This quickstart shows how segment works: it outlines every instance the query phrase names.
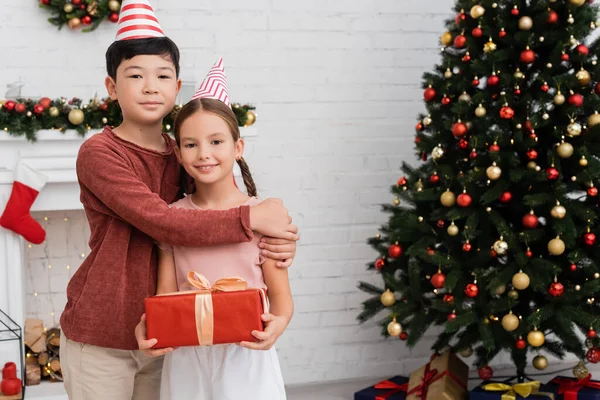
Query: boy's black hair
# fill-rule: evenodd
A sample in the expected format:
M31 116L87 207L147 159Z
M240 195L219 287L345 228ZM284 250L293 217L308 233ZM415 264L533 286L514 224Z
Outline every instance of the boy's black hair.
M161 37L157 38L148 38L117 41L110 45L106 53L106 61L107 73L112 79L116 81L116 77L117 69L123 60L128 60L138 55L159 55L169 59L174 64L176 72L176 76L179 77L180 67L179 63L180 55L178 47L172 40L167 37Z

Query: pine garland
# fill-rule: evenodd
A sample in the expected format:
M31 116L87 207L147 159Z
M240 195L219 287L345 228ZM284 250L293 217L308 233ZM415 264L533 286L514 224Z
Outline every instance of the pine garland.
M117 0L39 0L39 6L46 9L55 15L47 20L60 29L66 24L72 29L75 29L82 25L88 26L81 31L88 32L95 30L103 20L109 20L114 23L118 22L119 12L121 5L121 1Z

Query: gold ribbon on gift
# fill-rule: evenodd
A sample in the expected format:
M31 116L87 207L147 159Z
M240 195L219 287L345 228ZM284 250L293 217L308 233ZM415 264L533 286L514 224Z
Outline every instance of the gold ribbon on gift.
M502 394L501 400L517 400L517 395L527 399L532 394L545 396L552 400L554 399L553 393L539 392L540 385L541 385L540 381L531 381L533 382L519 383L514 385L510 385L502 383L492 383L484 385L483 389L487 391L500 391L507 392Z

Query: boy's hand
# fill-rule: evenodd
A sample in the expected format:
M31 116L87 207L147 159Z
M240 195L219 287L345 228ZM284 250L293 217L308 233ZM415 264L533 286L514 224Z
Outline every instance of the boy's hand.
M269 237L263 237L259 245L262 255L274 260L279 260L276 265L278 267L286 268L291 265L296 253L296 241L290 241L282 239L277 239Z
M265 323L266 326L264 331L252 331L252 335L259 340L256 342L248 342L244 341L239 343L240 346L251 349L258 350L268 350L273 346L279 337L284 331L287 325L286 317L279 317L269 313L262 314L262 319Z
M268 237L283 239L290 241L294 241L298 240L298 228L292 224L292 220L280 199L269 198L254 206L250 206L250 228Z
M137 340L139 348L145 354L152 357L161 356L170 352L174 350L174 348L152 349L152 347L157 343L157 339L147 339L146 336L147 335L146 330L145 314L143 314L138 324L135 329L135 336Z

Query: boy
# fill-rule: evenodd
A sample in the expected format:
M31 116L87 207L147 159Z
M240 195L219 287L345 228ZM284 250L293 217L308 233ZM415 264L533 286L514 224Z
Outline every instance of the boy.
M175 44L165 36L147 0L124 0L122 6L116 40L106 52L108 76L105 81L110 97L120 103L124 122L116 128L105 127L103 132L88 139L81 147L77 161L77 171L81 189L81 199L91 228L90 253L69 283L67 290L68 301L61 318L61 364L69 399L149 400L158 398L162 358L150 357L139 351L134 330L143 312L143 299L156 293L157 255L154 241L187 246L202 246L251 240L253 230L284 241L272 240L268 257L286 261L280 266L288 266L295 253L296 228L279 200L269 199L254 207L245 207L224 211L193 211L167 207L179 196L180 168L173 150L173 140L161 132L163 118L172 108L181 85L179 75L179 52Z

